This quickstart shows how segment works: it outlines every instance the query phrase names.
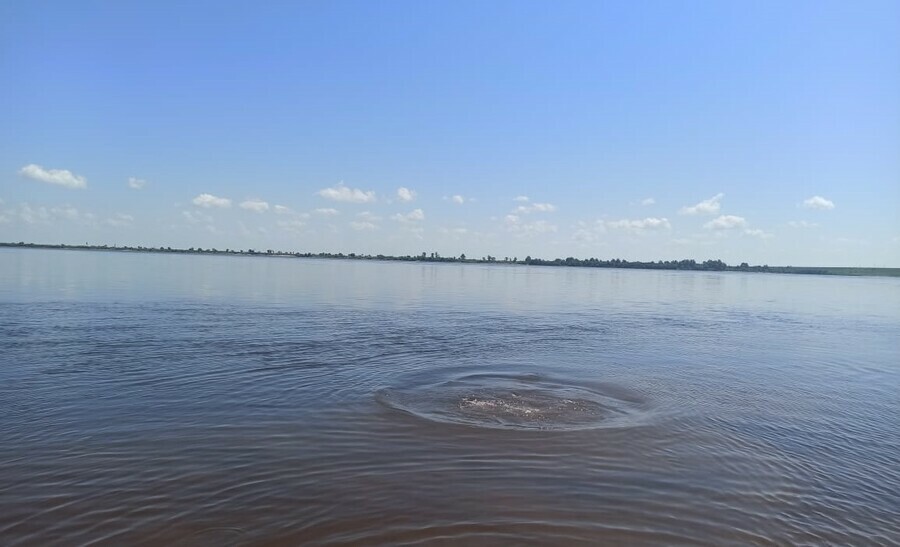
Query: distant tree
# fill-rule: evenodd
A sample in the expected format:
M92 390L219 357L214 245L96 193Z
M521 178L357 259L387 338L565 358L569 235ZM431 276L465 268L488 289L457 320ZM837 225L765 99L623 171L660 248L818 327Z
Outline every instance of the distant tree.
M466 255L463 253L462 253L459 258L460 261L465 261L466 259Z

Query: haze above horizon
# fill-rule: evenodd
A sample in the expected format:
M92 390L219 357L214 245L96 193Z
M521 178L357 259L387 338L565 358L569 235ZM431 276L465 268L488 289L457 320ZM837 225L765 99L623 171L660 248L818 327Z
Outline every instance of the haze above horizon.
M730 263L899 267L900 253L900 4L895 2L689 3L569 2L215 3L19 2L0 6L0 241L193 247L270 248L399 255L433 251L448 255L616 257L628 260L721 259Z

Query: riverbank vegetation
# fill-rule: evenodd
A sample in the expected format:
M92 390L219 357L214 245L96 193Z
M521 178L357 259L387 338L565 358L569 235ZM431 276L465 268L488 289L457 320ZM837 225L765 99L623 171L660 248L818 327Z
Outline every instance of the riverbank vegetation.
M900 268L832 267L810 267L751 265L745 262L738 265L729 265L721 260L713 259L700 262L690 259L662 261L630 261L622 259L574 258L574 257L547 259L530 257L499 257L493 256L471 257L464 254L457 256L443 256L436 252L396 256L377 254L340 253L284 251L280 250L226 249L192 247L185 249L162 247L92 245L41 244L20 242L14 243L0 243L0 247L105 251L195 254L205 254L357 260L380 260L387 261L479 263L537 266L612 268L690 271L727 271L796 274L857 276L879 276L900 277Z

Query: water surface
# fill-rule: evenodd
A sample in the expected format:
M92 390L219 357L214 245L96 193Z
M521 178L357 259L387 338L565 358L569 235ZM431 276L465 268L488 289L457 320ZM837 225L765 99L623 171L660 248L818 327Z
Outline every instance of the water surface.
M617 543L670 545L899 544L900 493L900 281L893 279L524 267L6 249L0 257L0 544L105 544L576 544Z

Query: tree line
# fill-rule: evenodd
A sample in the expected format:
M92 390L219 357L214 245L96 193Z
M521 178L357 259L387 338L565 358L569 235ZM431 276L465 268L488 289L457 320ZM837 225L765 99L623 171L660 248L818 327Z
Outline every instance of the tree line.
M20 242L16 243L0 243L0 247L12 247L139 252L200 254L216 254L334 259L420 262L481 263L538 266L565 267L611 268L692 271L731 271L830 275L865 275L900 276L900 268L805 267L757 265L752 266L745 262L732 266L719 259L712 259L699 262L693 259L648 261L630 261L618 258L609 259L589 258L580 259L575 257L544 259L527 256L523 259L506 256L501 259L495 256L470 257L463 253L458 256L443 256L436 252L423 252L413 255L398 255L345 253L284 251L269 249L263 250L249 249L243 250L192 247L185 249L162 247L93 245L40 244Z

